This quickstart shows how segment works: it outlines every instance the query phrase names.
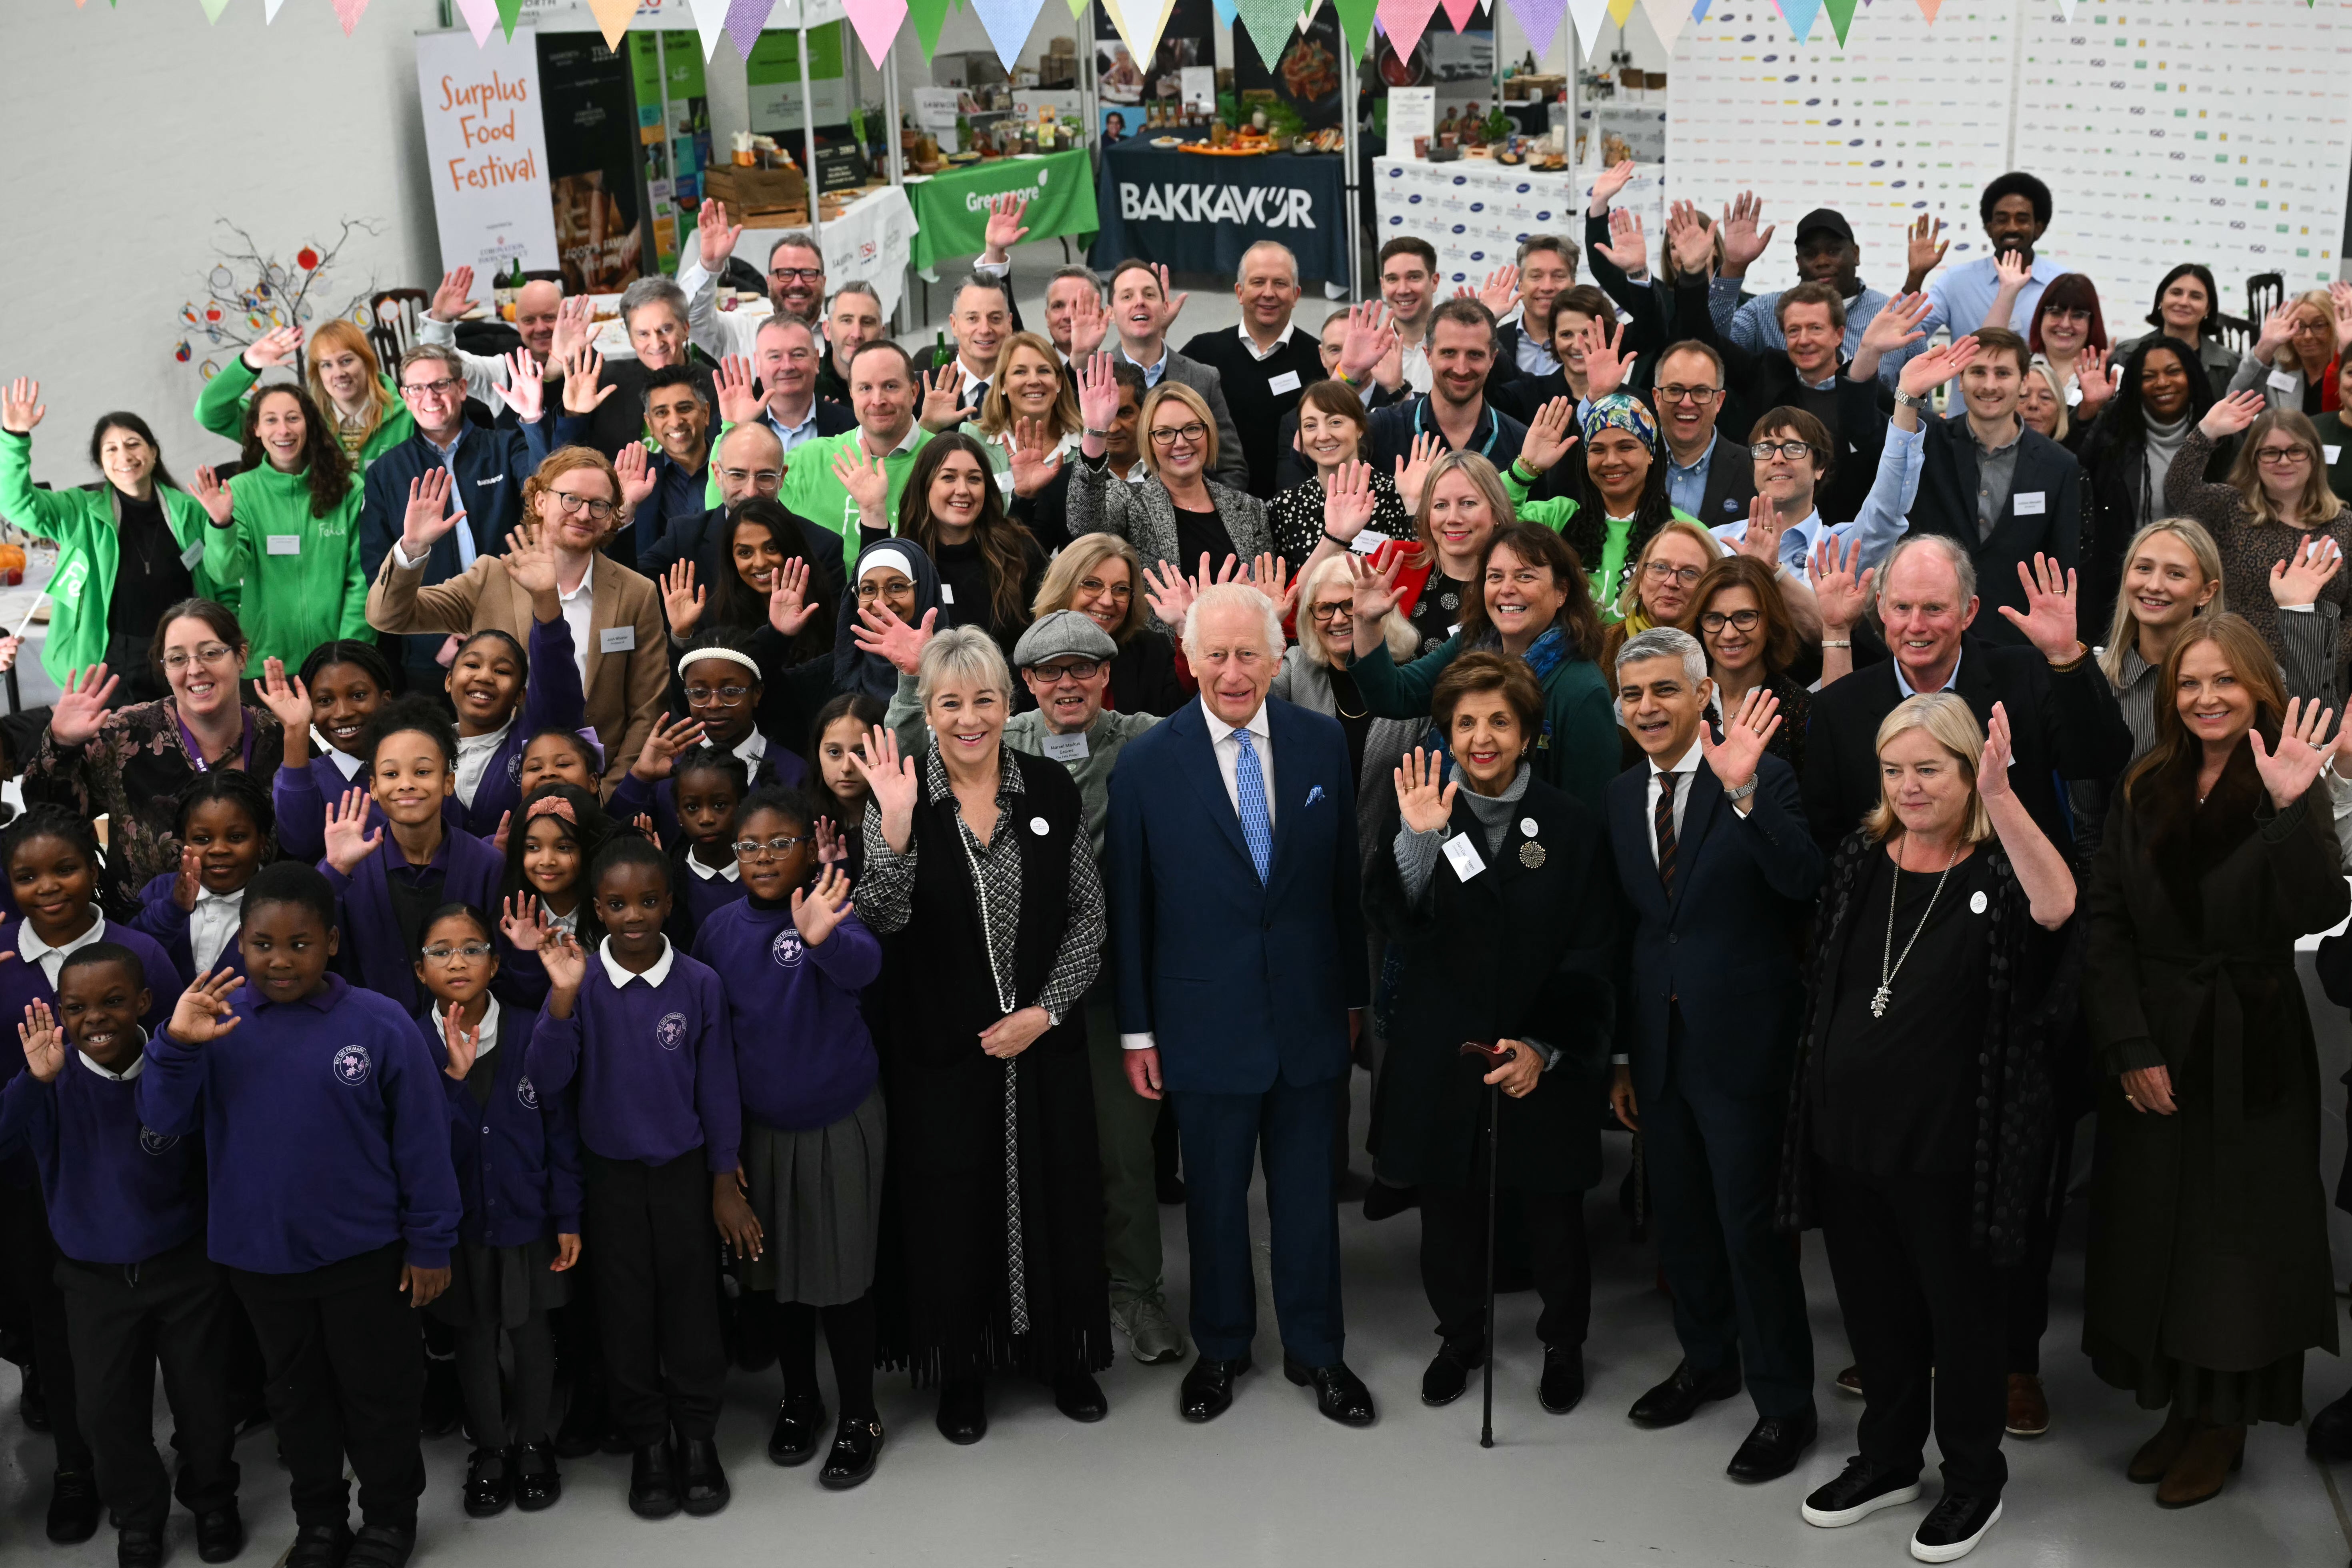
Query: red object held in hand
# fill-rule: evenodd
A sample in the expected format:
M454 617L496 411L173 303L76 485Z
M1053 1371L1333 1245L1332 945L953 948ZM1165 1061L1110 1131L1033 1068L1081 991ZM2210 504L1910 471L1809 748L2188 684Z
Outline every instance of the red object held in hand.
M1493 1067L1500 1067L1507 1064L1515 1058L1515 1053L1505 1049L1500 1043L1489 1044L1466 1040L1460 1047L1460 1055L1481 1058Z

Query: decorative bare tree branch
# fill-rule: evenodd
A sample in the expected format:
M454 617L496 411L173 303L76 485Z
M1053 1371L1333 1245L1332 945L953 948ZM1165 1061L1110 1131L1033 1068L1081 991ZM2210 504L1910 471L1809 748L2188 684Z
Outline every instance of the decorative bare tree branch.
M174 353L184 363L193 359L199 338L211 352L240 353L272 329L285 325L307 326L319 318L320 296L325 293L335 264L356 234L378 238L384 231L381 221L365 217L342 219L335 241L323 247L305 243L294 252L290 265L267 253L248 231L223 217L215 224L234 237L234 247L225 243L205 280L203 299L184 303L179 323L185 333ZM373 273L364 284L332 313L364 322L366 303L375 290ZM213 360L206 359L206 375L212 374Z

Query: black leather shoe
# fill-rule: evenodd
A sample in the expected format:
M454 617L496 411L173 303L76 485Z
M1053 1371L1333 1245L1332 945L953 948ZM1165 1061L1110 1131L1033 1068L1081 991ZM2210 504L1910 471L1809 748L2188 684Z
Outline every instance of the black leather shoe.
M814 1456L827 1413L822 1398L815 1395L787 1396L782 1400L767 1449L769 1458L778 1466L792 1467L804 1463Z
M1554 1415L1567 1415L1580 1403L1587 1388L1580 1346L1546 1346L1544 1369L1538 1384L1539 1402L1546 1411Z
M283 1562L283 1568L340 1568L355 1540L347 1525L341 1522L299 1526L295 1541Z
M415 1537L415 1527L396 1528L362 1524L343 1560L346 1568L404 1568L414 1551Z
M646 1520L665 1520L677 1512L680 1505L671 1451L667 1440L636 1447L634 1451L627 1500L631 1511Z
M845 1490L861 1484L874 1473L884 1439L884 1426L876 1418L844 1416L839 1424L831 1450L820 1472L820 1484L828 1489Z
M1420 1194L1417 1187L1399 1187L1376 1180L1362 1200L1362 1216L1369 1222L1381 1222L1418 1205Z
M936 1421L940 1432L952 1443L968 1447L983 1439L988 1427L984 1379L968 1378L942 1382L940 1386Z
M164 1541L159 1532L124 1528L118 1532L117 1553L118 1568L161 1568L164 1555Z
M732 1492L712 1437L682 1437L678 1446L677 1468L682 1508L689 1516L711 1517L727 1507Z
M55 1472L46 1523L47 1540L58 1544L75 1544L93 1538L100 1521L100 1501L91 1472L62 1470Z
M195 1521L199 1560L207 1563L218 1563L232 1561L240 1554L245 1542L245 1534L238 1508L234 1500L221 1508L200 1513Z
M1689 1419L1706 1403L1731 1397L1741 1391L1741 1375L1736 1362L1712 1372L1697 1372L1685 1361L1678 1364L1668 1379L1647 1391L1633 1406L1628 1415L1636 1425L1654 1428L1676 1426Z
M490 1518L503 1511L513 1502L515 1489L514 1463L510 1450L478 1447L469 1454L468 1469L463 1490L464 1513L472 1518Z
M1068 1418L1080 1423L1093 1423L1106 1419L1108 1413L1107 1398L1097 1380L1089 1373L1080 1372L1057 1375L1053 1384L1055 1407Z
M1460 1397L1467 1388L1471 1372L1484 1363L1483 1346L1444 1344L1425 1370L1421 1387L1421 1399L1425 1405L1443 1406Z
M1205 1423L1224 1413L1232 1404L1234 1383L1238 1376L1253 1369L1250 1356L1246 1355L1223 1361L1201 1355L1187 1372L1180 1387L1180 1415L1185 1421Z
M1776 1479L1790 1472L1818 1436L1817 1415L1810 1408L1799 1415L1759 1418L1727 1466L1727 1474L1737 1481L1752 1484Z
M457 1432L465 1419L463 1395L454 1356L444 1358L427 1356L426 1375L420 1415L420 1427L425 1437L436 1438Z
M2306 1429L2306 1451L2312 1458L2329 1462L2352 1461L2352 1393L2347 1393L2313 1415Z
M553 1439L553 1452L564 1458L581 1458L599 1452L608 1424L605 1403L600 1387L591 1386L585 1379L575 1379L565 1415Z
M1367 1386L1341 1362L1322 1367L1307 1368L1286 1354L1284 1364L1285 1374L1294 1384L1313 1386L1319 1413L1335 1422L1356 1426L1370 1426L1376 1417L1375 1406Z
M515 1502L522 1511L538 1511L552 1506L562 1496L562 1479L553 1446L547 1441L518 1447L515 1467Z

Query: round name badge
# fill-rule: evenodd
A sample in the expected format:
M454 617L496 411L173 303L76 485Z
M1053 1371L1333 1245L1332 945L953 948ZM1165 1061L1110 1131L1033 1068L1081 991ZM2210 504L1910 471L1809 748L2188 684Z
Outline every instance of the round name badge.
M1983 914L1987 910L1989 901L1985 891L1979 890L1972 895L1969 903L1971 913Z
M1041 837L1050 834L1050 824L1044 816L1034 816L1030 819L1029 827L1033 834Z
M1534 837L1538 832L1538 824L1531 816L1521 819L1518 826L1524 837Z

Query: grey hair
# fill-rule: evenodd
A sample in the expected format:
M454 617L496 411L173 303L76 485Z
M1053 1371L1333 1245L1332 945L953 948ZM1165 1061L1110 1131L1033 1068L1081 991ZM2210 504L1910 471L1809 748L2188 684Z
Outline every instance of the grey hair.
M814 236L804 230L792 230L784 233L771 246L766 265L772 267L776 254L783 248L803 248L818 255L820 268L824 264L823 250Z
M816 336L815 327L803 316L777 310L766 318L755 331L755 338L770 330L795 329L807 333L814 342Z
M835 291L828 302L828 310L845 295L859 295L873 300L878 315L887 315L882 307L882 300L875 286L862 279L854 279L845 283Z
M1964 608L1967 603L1977 596L1977 577L1973 561L1958 542L1947 535L1929 533L1906 534L1890 551L1878 569L1873 600L1873 609L1879 605L1897 561L1906 552L1916 548L1930 548L1943 556L1958 579L1960 591L1958 608Z
M979 289L987 290L1006 301L1009 311L1010 300L1000 280L996 278L971 271L958 279L950 308L960 301L961 294L969 289Z
M1286 646L1279 613L1267 596L1252 584L1238 581L1213 584L1202 589L1187 611L1181 632L1181 643L1188 658L1197 669L1205 660L1204 646L1198 628L1202 611L1228 605L1250 607L1260 617L1267 656L1279 660Z
M688 307L686 293L671 279L665 277L646 277L631 283L622 294L618 309L625 330L632 321L635 312L651 304L659 303L670 307L682 325L688 321Z
M967 678L996 690L1008 705L1013 700L1012 675L1001 647L988 633L976 626L961 626L938 632L926 642L919 658L918 679L919 704L927 709L937 688L945 681Z
M1628 637L1618 652L1616 662L1618 669L1643 660L1672 658L1680 659L1686 678L1695 689L1707 675L1706 656L1698 639L1687 632L1669 626L1648 629Z
M1092 287L1099 299L1107 300L1108 291L1101 277L1091 268L1081 265L1066 265L1057 269L1050 275L1048 281L1048 292L1053 283L1068 279L1083 279Z
M1580 266L1581 253L1577 244L1563 237L1548 234L1530 234L1517 243L1514 264L1522 267L1529 254L1540 250L1550 251L1559 255L1567 262L1571 277L1576 275Z
M1295 287L1299 281L1299 268L1296 255L1286 246L1277 241L1270 239L1260 239L1248 246L1242 255L1241 261L1245 264L1250 255L1264 250L1276 251L1283 255L1290 268L1292 281ZM1246 268L1237 268L1237 272Z

